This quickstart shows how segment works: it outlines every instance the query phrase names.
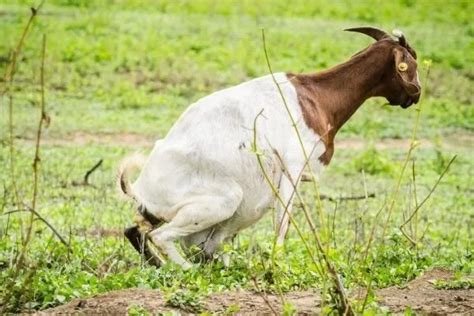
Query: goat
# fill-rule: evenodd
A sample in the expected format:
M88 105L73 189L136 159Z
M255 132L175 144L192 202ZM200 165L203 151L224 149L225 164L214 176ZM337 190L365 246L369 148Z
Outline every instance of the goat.
M307 163L302 147L308 154L310 167L317 175L330 162L334 152L334 138L340 128L368 98L377 96L386 98L390 104L407 108L419 100L421 92L417 69L416 53L408 44L403 34L399 31L393 38L384 31L369 26L345 30L365 34L375 39L375 43L351 57L348 61L323 72L310 74L274 73L276 84L270 74L214 93L199 100L185 111L171 129L165 138L157 142L133 185L128 182L129 163L120 170L119 181L121 191L137 202L139 214L135 222L148 223L147 236L161 254L187 269L192 264L180 255L174 242L179 239L184 250L195 244L210 258L219 247L245 228L257 222L275 202L275 195L264 178L255 154L252 150L255 136L259 151L263 153L265 170L277 188L284 203L277 203L278 242L283 244L288 228L289 215L295 188ZM145 243L137 225L126 230L126 235L138 251L141 243ZM282 94L299 131L301 142L297 139L294 126L282 101ZM149 252L145 252L148 259L154 255Z

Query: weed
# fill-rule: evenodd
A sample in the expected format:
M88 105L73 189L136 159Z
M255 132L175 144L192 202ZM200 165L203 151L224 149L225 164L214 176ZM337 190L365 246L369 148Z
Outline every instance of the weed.
M366 150L361 153L354 158L353 163L356 170L365 172L372 175L383 174L391 175L394 171L394 166L393 162L388 159L388 157L379 151L373 146L371 146Z
M134 305L132 305L128 307L127 314L130 316L148 316L153 315L147 311L147 310L140 306Z
M231 304L227 309L226 307L225 313L228 314L234 314L239 312L240 310L240 306L236 304Z
M438 289L448 289L452 290L463 289L467 290L470 289L474 289L474 279L470 278L471 279L465 279L461 278L461 279L452 280L448 281L442 280L437 280L435 283L435 287Z
M166 305L171 307L175 307L191 313L198 313L202 311L204 307L202 300L202 298L199 294L191 292L192 291L178 289L178 290L172 292L166 295Z

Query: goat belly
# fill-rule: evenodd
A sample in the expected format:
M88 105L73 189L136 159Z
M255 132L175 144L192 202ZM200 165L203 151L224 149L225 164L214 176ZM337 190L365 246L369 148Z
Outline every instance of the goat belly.
M176 122L165 138L157 143L139 177L133 186L133 191L141 203L156 216L168 220L174 217L179 210L178 206L193 196L204 195L208 192L219 192L223 195L230 194L238 187L243 193L242 201L235 214L243 226L247 226L262 217L264 210L273 203L273 194L264 176L255 151L262 153L261 162L267 174L277 187L281 174L282 164L289 164L298 161L304 166L304 156L287 111L275 84L269 75L212 94L191 105ZM280 73L275 75L293 117L301 129L309 151L313 148L318 138L304 123L294 87L288 80L285 74ZM277 152L279 159L274 158Z

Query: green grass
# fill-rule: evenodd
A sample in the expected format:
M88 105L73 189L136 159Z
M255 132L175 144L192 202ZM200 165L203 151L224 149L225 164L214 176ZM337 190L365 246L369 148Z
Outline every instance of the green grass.
M366 261L364 252L377 211L389 199L407 151L395 148L341 149L337 147L333 161L321 179L322 194L334 196L364 195L364 186L376 196L367 200L323 202L330 237L326 241L331 247L330 255L348 288L357 288L371 283L376 288L405 283L430 267L443 266L463 274L473 273L472 228L474 223L472 185L472 139L474 128L473 85L474 71L474 28L468 14L474 10L472 1L458 1L447 4L440 1L377 1L355 4L351 1L315 2L310 6L307 1L244 1L234 5L227 1L79 1L56 0L47 2L37 19L22 54L15 83L14 119L15 123L17 178L20 196L29 203L32 193L33 139L39 115L39 75L41 34L47 34L47 111L52 120L44 138L66 138L77 133L97 134L132 133L161 138L188 105L208 93L267 73L261 41L261 28L265 28L272 66L275 71L312 71L324 69L343 61L372 41L364 36L342 32L346 27L370 24L387 29L401 28L422 60L433 60L433 66L423 106L420 137L430 139L436 145L415 150L418 201L422 200L455 153L457 158L432 197L419 211L418 236L425 235L418 247L412 247L397 228L414 205L410 171L405 176L385 240L378 228ZM8 291L15 292L7 310L45 309L76 298L128 287L158 288L166 293L169 304L199 309L203 297L210 293L230 289L254 289L253 276L262 288L273 292L320 287L322 282L293 228L285 246L277 255L276 266L271 269L272 235L270 214L254 226L244 231L227 251L232 254L232 267L225 269L219 259L184 272L170 264L158 270L140 264L140 258L121 236L98 236L91 232L103 229L123 229L131 223L132 206L120 200L115 193L114 175L121 158L137 150L148 151L150 147L112 144L106 145L57 146L46 144L41 148L41 171L38 210L72 245L70 254L44 224L36 221L33 240L28 251L28 273L22 273L11 289L1 288L0 297ZM373 144L384 138L405 138L410 137L417 106L406 110L385 106L383 99L368 101L341 131L337 139L362 138ZM12 259L20 246L28 213L0 214L0 284L5 284L12 277ZM0 73L4 72L10 51L17 41L28 16L30 1L2 1L0 8L2 40L0 44ZM6 98L0 105L0 188L0 212L16 210L8 165L9 159ZM105 163L89 178L94 187L74 186L100 158ZM311 234L298 207L297 218L306 236ZM304 184L301 191L311 201L311 185ZM140 314L140 308L131 306L129 312ZM462 135L467 142L452 141Z
M317 286L321 282L294 230L290 230L290 236L284 250L277 258L277 265L273 272L269 269L271 248L271 221L269 216L243 233L229 250L232 254L232 266L225 270L219 260L184 272L172 264L160 269L140 266L140 258L122 237L101 237L93 234L99 229L125 228L131 221L132 212L128 204L116 198L113 177L117 162L132 149L107 146L67 147L47 147L43 148L42 164L44 176L41 180L42 191L40 200L41 212L70 242L73 250L70 255L45 226L38 223L29 253L38 268L24 296L19 296L12 306L16 309L25 307L44 308L62 303L76 297L82 297L111 290L132 287L159 288L172 294L174 290L183 289L193 298L192 293L201 296L226 289L253 288L251 277L256 277L262 282L261 286L271 291L303 289ZM413 249L399 232L395 223L401 223L401 215L409 200L401 197L397 214L385 245L379 245L370 251L368 261L364 262L362 256L376 212L383 203L393 186L393 175L382 170L368 175L366 179L368 192L377 194L375 198L364 201L345 201L339 203L336 214L332 202L324 201L327 218L335 223L332 241L336 246L331 257L339 267L348 288L364 285L369 267L376 288L407 282L429 267L441 266L465 273L472 273L472 240L469 235L473 219L470 207L474 201L469 194L472 180L470 174L471 162L467 159L468 149L456 151L459 158L439 187L438 192L420 212L419 231L428 229L421 245ZM323 183L334 183L330 187L323 185L323 193L335 196L361 195L363 185L358 166L353 163L354 150L340 150L338 157L323 178ZM434 149L424 149L417 154L419 195L424 196L439 174L439 158ZM2 218L2 253L0 261L7 266L11 254L17 246L18 219L26 220L26 214L11 215L8 232L6 226L7 215ZM99 158L104 158L104 165L89 179L96 188L73 186L71 182L82 180L83 175ZM33 147L22 145L17 164L29 169ZM396 170L401 163L402 154L398 149L384 152ZM25 174L18 182L25 197L31 196L27 184L32 179ZM1 278L8 278L10 269L3 269ZM19 282L18 294L25 289L23 282ZM447 150L442 153L448 156L455 153ZM297 220L305 227L302 215ZM0 157L7 157L4 149ZM355 155L365 155L358 150ZM405 185L403 193L410 189ZM7 180L2 174L2 182Z
M472 279L457 279L448 281L440 280L435 281L435 284L436 288L441 289L447 289L451 290L462 289L474 289L474 280Z
M136 132L163 136L182 111L192 102L213 91L267 73L262 47L260 29L265 27L273 68L277 71L311 71L324 69L343 61L372 41L361 35L342 32L345 27L374 24L389 30L399 26L406 32L408 40L417 50L421 60L430 59L434 61L432 80L430 87L431 96L427 101L425 116L426 123L421 135L426 137L464 129L472 131L474 122L472 83L474 64L473 28L464 17L472 6L470 1L450 6L440 15L439 4L429 1L411 5L409 0L405 5L391 4L364 5L357 9L373 19L348 14L353 6L337 2L332 5L314 4L323 11L311 11L304 2L293 7L294 13L278 14L286 2L282 1L275 4L265 3L253 7L248 3L242 6L218 5L213 13L203 14L208 8L205 1L184 5L152 5L141 7L123 1L111 6L95 2L75 2L79 7L58 0L64 6L46 5L29 39L17 80L18 133L23 136L32 133L31 111L39 103L35 91L38 81L39 45L43 32L48 35L47 71L48 107L55 123L49 132L54 137L77 131ZM382 99L369 102L341 132L341 136L386 137L407 137L410 131L401 128L410 122L414 109L403 111L381 105L386 102ZM4 39L0 44L0 55L7 59L9 50L15 45L28 13L27 6L1 5ZM422 16L431 16L423 22ZM135 116L141 124L134 123Z

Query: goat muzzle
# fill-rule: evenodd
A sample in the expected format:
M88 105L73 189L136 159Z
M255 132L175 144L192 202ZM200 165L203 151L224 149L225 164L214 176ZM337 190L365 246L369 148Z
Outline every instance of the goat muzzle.
M420 98L420 93L418 93L414 95L408 97L406 101L400 105L403 109L405 109L409 107L414 104L417 104Z
M411 106L414 102L415 101L411 98L408 98L406 102L402 104L401 103L401 107L405 109Z

